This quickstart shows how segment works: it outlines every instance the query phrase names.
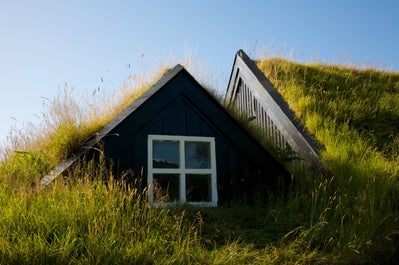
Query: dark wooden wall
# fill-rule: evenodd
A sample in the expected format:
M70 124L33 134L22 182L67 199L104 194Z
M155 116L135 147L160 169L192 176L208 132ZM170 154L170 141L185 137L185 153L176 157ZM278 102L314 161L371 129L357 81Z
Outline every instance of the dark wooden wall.
M288 178L288 174L284 169L248 132L244 130L234 118L205 90L184 70L175 77L163 87L151 94L148 98L144 98L145 102L138 107L114 127L102 141L104 151L107 157L113 161L117 174L121 173L130 169L134 171L135 176L141 177L146 186L147 170L147 138L149 134L200 136L215 137L217 169L218 190L220 201L246 190L257 189L269 189L282 178Z

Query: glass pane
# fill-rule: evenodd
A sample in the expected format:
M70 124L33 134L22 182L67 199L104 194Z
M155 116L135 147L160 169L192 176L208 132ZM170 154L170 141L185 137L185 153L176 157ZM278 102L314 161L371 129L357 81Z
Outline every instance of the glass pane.
M186 176L186 198L187 202L207 202L211 201L211 175L188 174Z
M185 158L186 168L197 169L206 168L210 168L211 165L210 160L210 143L206 142L185 142Z
M163 201L164 202L171 202L178 201L179 199L179 174L154 174L153 177L153 183L154 187L153 191L154 201L157 202Z
M154 140L153 143L153 168L179 168L179 142L177 141L170 141Z

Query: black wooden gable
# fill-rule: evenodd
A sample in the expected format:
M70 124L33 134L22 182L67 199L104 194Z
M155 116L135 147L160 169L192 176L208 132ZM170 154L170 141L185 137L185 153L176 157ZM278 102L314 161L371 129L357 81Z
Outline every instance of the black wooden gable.
M87 143L79 155L96 152L97 147L101 146L105 155L113 164L117 174L121 174L125 171L134 172L134 177L141 177L144 185L146 184L147 166L147 140L149 135L167 135L213 137L215 141L217 172L217 182L221 200L229 196L233 190L252 189L262 187L267 188L283 178L287 178L288 174L279 162L242 127L224 107L181 66L177 65L159 81L101 130Z
M146 147L148 134L215 137L217 162L218 179L221 184L249 181L244 179L257 171L262 172L265 176L283 174L284 170L274 157L257 142L224 108L210 93L206 90L181 66L177 66L137 101L132 104L121 116L109 124L111 128L107 130L108 137L103 137L104 150L107 155L118 162L119 170L133 169L136 174L140 173L142 168L146 171Z

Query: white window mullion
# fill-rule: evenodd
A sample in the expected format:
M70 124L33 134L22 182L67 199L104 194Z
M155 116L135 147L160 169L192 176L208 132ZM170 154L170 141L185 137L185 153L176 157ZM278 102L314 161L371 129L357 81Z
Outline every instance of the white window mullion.
M186 185L187 175L191 174L196 175L210 176L210 196L209 201L192 201L191 198L188 204L200 206L217 206L218 197L217 190L217 179L216 160L215 139L211 137L187 136L163 135L148 135L148 173L147 177L148 187L148 199L150 204L153 205L156 198L154 194L154 174L167 175L178 175L179 179L179 183L177 188L175 185L175 190L178 188L178 201L169 201L164 204L171 206L177 203L187 203ZM154 169L154 141L169 141L178 142L178 159L179 167L177 168L164 167L155 165ZM196 168L186 168L186 142L191 142L208 143L210 148L209 167L205 168ZM178 163L174 159L172 163ZM193 183L191 179L189 183Z
M153 144L152 138L150 135L148 138L148 168L147 179L148 195L148 199L150 204L153 205L154 199L153 194L154 196L153 191L154 187L153 186L153 147L152 142Z
M218 197L217 190L217 181L216 162L215 141L213 137L210 141L210 145L211 151L210 149L211 163L211 171L212 169L211 178L211 201L213 205L213 206L217 206Z
M181 202L184 203L186 202L186 184L185 165L185 144L184 140L180 140L179 145L179 155L180 155L179 159L181 172L179 177L180 177L179 197Z

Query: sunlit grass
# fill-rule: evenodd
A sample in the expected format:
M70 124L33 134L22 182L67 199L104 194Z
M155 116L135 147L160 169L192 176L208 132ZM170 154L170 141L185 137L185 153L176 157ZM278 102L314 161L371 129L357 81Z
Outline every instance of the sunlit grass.
M97 89L82 97L74 97L70 88L65 88L53 99L47 101L42 124L14 131L8 147L2 150L3 161L0 166L0 264L326 264L393 263L399 259L399 191L398 187L399 125L399 74L368 69L316 64L303 65L279 59L266 59L256 63L281 93L295 112L323 145L322 160L332 174L327 176L313 176L301 171L294 172L295 185L284 194L273 194L265 204L262 200L248 205L244 199L216 208L200 208L185 206L164 209L150 207L146 200L146 190L142 190L140 185L127 185L100 161L79 164L66 175L45 187L38 186L38 180L60 161L70 156L92 134L96 132L145 91L164 71L140 78L113 92L104 94ZM195 64L187 67L192 71L205 71ZM191 57L185 64L193 64ZM256 128L252 128L252 133L256 134Z
M167 71L161 69L150 75L138 78L133 82L125 84L120 88L110 92L102 93L96 89L88 96L77 96L72 94L73 89L66 87L58 93L54 99L46 101L45 110L41 113L42 122L38 125L29 124L25 127L13 130L9 137L10 141L8 146L2 150L3 161L0 165L0 180L11 186L19 187L27 185L36 185L40 179L59 163L73 155L85 142L91 136L108 123L149 88L155 82Z
M304 211L309 213L300 234L310 242L312 248L323 249L329 252L350 257L356 262L383 260L399 256L396 250L398 242L397 234L399 213L398 208L398 158L399 117L398 113L399 87L399 74L369 69L359 69L337 65L310 64L306 65L294 63L280 59L268 59L257 62L258 66L270 80L289 103L291 107L326 149L322 153L323 164L331 171L332 176L322 181L317 177L307 190L301 191L302 195L296 194L285 203L296 205L300 199L302 206L309 207Z

